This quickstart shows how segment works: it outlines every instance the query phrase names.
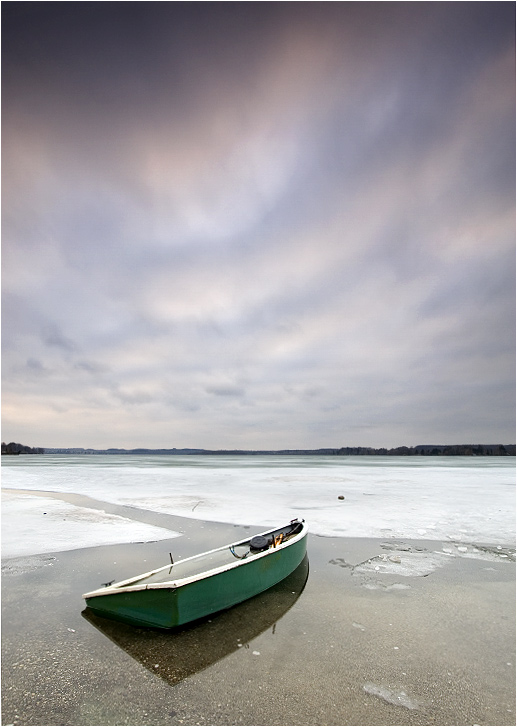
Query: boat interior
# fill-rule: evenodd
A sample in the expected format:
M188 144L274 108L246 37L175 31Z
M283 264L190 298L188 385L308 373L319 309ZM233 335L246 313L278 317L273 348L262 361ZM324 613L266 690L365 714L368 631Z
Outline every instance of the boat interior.
M279 546L301 532L303 528L303 521L295 520L288 525L248 539L232 545L227 545L215 550L172 563L159 569L151 574L145 574L120 584L119 587L124 587L137 585L163 583L171 581L175 581L200 574L204 572L228 565L238 560L243 560L259 553Z

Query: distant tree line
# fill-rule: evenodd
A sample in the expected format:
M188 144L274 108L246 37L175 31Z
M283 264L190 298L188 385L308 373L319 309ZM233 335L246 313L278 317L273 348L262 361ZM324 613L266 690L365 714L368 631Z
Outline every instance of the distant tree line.
M8 444L1 442L1 454L4 455L34 454L44 454L45 450L42 448L32 448L18 443L12 442Z
M384 448L356 447L327 448L298 450L294 449L274 450L211 450L187 448L179 449L153 449L141 448L129 450L114 448L104 450L77 448L33 448L13 442L8 444L2 443L0 453L9 455L24 454L101 454L170 455L247 455L251 456L270 455L292 455L341 456L364 455L399 456L516 456L516 445L489 444L437 445L420 445L413 447L402 446L390 449Z
M516 445L503 445L499 444L491 445L475 444L464 444L462 445L419 445L415 447L408 447L404 446L390 449L383 448L377 449L359 447L355 448L344 447L337 450L336 454L343 455L362 454L394 456L510 456L516 456Z
M404 446L390 449L384 448L356 447L326 448L314 450L282 450L272 451L220 450L215 451L197 450L198 454L246 455L244 454L257 455L271 454L282 455L331 455L335 456L366 455L399 456L516 456L516 444L504 445L499 444L491 445L478 444L474 445L419 445L415 447Z

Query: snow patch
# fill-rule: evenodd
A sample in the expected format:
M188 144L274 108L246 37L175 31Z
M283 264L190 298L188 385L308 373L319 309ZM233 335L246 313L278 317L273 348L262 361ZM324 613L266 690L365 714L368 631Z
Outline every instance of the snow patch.
M53 499L35 496L2 492L2 558L12 558L42 553L62 551L128 542L145 542L166 539L179 536L179 533L141 523L94 509L79 507Z

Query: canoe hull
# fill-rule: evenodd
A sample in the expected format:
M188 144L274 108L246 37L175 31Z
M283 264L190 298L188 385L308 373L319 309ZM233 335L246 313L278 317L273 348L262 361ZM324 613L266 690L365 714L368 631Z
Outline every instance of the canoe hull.
M87 606L96 614L139 626L163 628L167 629L174 628L236 605L272 587L290 575L300 564L306 554L307 534L287 547L269 550L263 557L244 561L235 567L176 586L168 585L96 595L86 599Z
M226 609L211 616L173 630L144 628L97 616L87 607L81 615L101 633L154 675L160 677L172 686L184 679L216 663L239 649L239 645L248 644L267 630L271 629L294 605L304 590L309 570L308 558L306 556L292 574L274 586L233 608Z

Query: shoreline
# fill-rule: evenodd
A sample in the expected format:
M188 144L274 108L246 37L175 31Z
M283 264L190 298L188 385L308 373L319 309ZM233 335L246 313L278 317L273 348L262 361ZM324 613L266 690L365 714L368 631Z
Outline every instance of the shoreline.
M171 548L181 558L261 530L168 515L170 527L183 533L183 537L148 543L102 546L6 560L3 564L3 723L17 725L191 725L324 725L515 724L515 570L512 547L480 553L444 552L441 541L308 536L309 575L305 585L269 592L194 626L182 636L141 629L122 634L110 621L111 637L86 619L81 594L101 582L143 571Z
M206 521L201 517L181 515L140 508L130 504L123 504L101 500L77 493L47 490L36 490L2 487L2 497L28 497L45 499L62 503L86 510L98 511L108 517L112 516L123 519L127 522L139 523L162 530L166 535L156 532L154 541L149 535L142 541L133 540L126 543L163 541L204 528L208 525L223 528L241 527L258 533L269 528L272 524L254 525L245 525L219 520ZM515 561L515 543L508 544L499 538L472 538L465 541L461 533L454 537L449 535L447 539L436 535L431 542L442 543L441 549L444 554L483 559L491 553ZM422 535L417 540L413 537L393 534L391 530L384 535L387 541L411 540L417 542L431 540ZM78 547L79 549L124 544L123 539L107 540ZM365 539L380 539L375 536L366 536L328 535L320 533L312 533L316 537L334 537L360 540ZM15 555L8 555L2 560L25 557L23 552ZM43 521L33 523L32 527L41 532ZM5 543L5 529L2 534L3 552L10 539ZM69 548L63 544L57 552L66 552ZM73 513L69 521L74 522ZM197 528L196 523L204 523ZM55 543L55 536L50 538ZM225 541L218 544L225 545Z

